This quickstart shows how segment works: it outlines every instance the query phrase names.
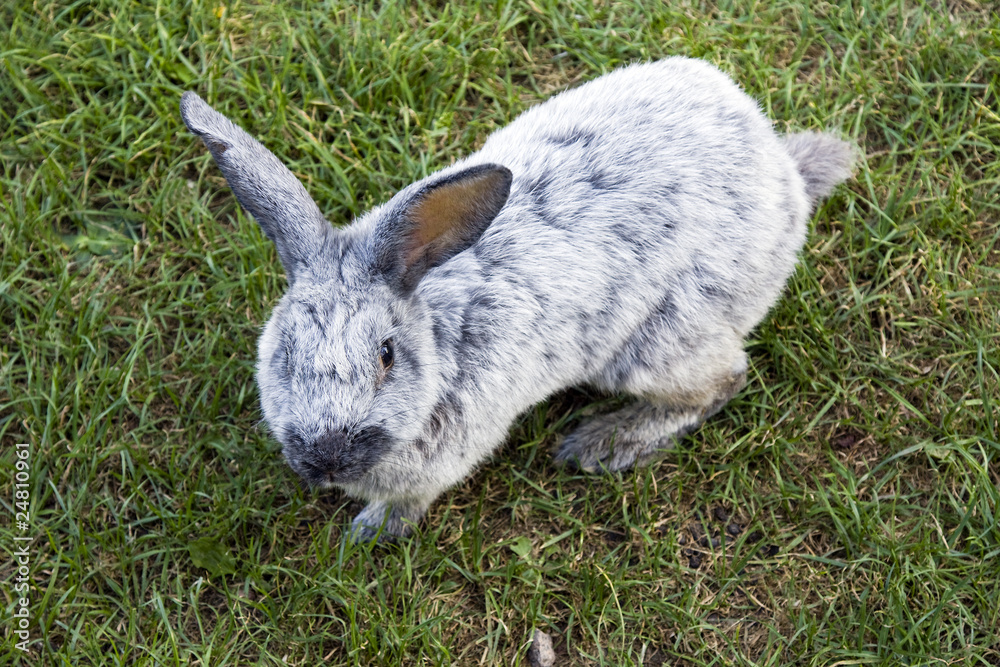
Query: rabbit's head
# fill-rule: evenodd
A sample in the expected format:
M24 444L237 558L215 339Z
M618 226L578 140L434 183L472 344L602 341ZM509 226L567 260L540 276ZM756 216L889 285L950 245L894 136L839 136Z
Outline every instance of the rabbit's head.
M180 107L185 124L205 142L242 206L252 214L267 237L274 242L290 284L259 339L257 378L263 414L292 468L312 487L340 486L364 496L379 495L376 486L393 487L418 474L419 462L412 445L428 423L435 399L442 391L441 367L448 355L434 339L431 321L417 290L427 272L475 243L501 209L510 193L511 173L504 167L488 164L452 169L409 186L384 205L372 210L349 227L335 231L292 173L267 149L192 93L184 94Z

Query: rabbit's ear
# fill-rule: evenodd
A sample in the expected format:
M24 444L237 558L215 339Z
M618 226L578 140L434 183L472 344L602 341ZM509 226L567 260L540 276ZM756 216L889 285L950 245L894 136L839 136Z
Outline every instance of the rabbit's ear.
M185 92L181 99L180 108L183 121L192 132L201 138L211 153L241 205L253 215L267 237L274 242L290 283L294 281L295 274L316 255L333 233L332 228L297 178L267 149L239 127L213 109L193 92Z
M476 242L492 222L507 201L512 179L511 171L500 165L482 164L424 183L419 183L401 192L388 203L382 218L376 227L373 238L376 267L393 287L404 293L413 290L428 269L441 264Z

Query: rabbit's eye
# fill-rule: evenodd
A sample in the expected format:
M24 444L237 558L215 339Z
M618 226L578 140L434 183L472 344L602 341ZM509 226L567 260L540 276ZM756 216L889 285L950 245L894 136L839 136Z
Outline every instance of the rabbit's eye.
M391 339L382 342L379 352L379 355L383 370L388 370L393 365L394 359L394 354L393 343Z

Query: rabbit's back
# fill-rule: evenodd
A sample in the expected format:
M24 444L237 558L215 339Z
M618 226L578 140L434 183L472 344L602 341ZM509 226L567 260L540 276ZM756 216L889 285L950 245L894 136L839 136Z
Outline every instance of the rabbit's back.
M677 337L701 336L722 326L742 336L764 316L791 272L804 239L809 203L794 162L756 104L720 71L702 61L674 58L620 70L556 97L532 109L489 138L482 150L454 167L490 161L506 165L515 175L507 205L471 251L442 268L427 293L440 316L439 330L481 352L483 337L504 332L499 348L531 358L551 359L551 386L539 387L540 393L582 381L595 380L632 334L659 310L669 307ZM456 314L447 304L458 291L484 307Z

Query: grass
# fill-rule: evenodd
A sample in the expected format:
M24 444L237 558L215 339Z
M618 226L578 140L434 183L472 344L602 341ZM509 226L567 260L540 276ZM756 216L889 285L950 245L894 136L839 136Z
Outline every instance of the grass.
M73 2L15 0L0 7L0 424L3 512L14 516L14 442L31 443L31 528L0 524L5 635L0 664L296 664L523 664L533 628L551 633L562 665L1000 665L1000 351L1000 21L988 2L856 0L844 3L734 2L389 2L359 7L339 3ZM274 250L236 203L204 148L181 124L177 104L183 90L194 89L263 140L301 178L331 220L344 223L408 183L475 149L491 131L550 94L626 63L674 54L706 58L735 76L781 129L831 128L855 139L864 152L856 177L822 206L788 292L750 342L751 382L730 405L656 467L603 478L553 468L548 451L558 437L607 398L573 391L528 411L494 460L436 504L416 538L391 547L350 546L341 537L358 505L340 495L303 493L260 423L252 372L257 334L285 285ZM14 649L14 536L32 535L29 655Z

